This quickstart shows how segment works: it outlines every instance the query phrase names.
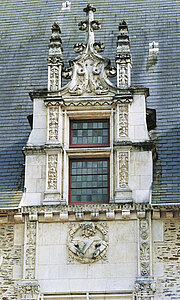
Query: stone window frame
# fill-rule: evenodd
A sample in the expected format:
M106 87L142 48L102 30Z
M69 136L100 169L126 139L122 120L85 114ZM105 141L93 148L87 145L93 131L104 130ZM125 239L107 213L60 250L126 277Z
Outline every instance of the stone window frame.
M64 119L63 124L64 122L64 146L63 150L64 154L63 163L63 199L67 199L67 204L70 205L69 196L69 160L72 158L109 158L110 163L109 172L110 176L109 189L109 203L113 202L114 194L114 179L113 174L114 162L113 164L114 158L113 150L114 132L114 108L105 106L106 107L97 108L93 107L93 109L88 107L87 109L83 107L82 110L77 108L73 109L71 108L67 109L67 108L63 111ZM109 119L109 146L105 146L97 147L99 146L91 147L70 147L70 120L74 119L79 120L89 119L96 120L105 119ZM86 202L83 203L86 204Z

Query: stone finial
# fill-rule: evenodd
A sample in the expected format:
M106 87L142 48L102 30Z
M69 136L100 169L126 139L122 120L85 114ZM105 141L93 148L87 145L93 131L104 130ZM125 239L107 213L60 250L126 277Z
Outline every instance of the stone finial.
M51 31L52 29L52 34L50 40L49 49L49 53L47 61L48 63L48 90L51 91L55 91L60 89L61 85L61 72L63 63L62 56L62 51L63 51L62 47L62 43L60 35L61 31L59 26L57 22L55 22L52 26Z
M79 30L84 31L86 31L86 45L87 43L86 51L88 52L89 50L99 52L103 51L105 47L104 44L98 43L96 42L95 44L94 36L94 32L95 30L99 30L101 27L101 25L99 21L94 19L94 13L96 10L96 9L93 5L89 4L88 4L86 8L83 9L84 12L86 12L86 20L81 21L78 25L79 26Z
M131 83L131 62L130 43L129 38L128 27L125 21L123 19L119 24L119 33L117 41L117 51L116 55L117 71L117 86L120 88L127 88Z

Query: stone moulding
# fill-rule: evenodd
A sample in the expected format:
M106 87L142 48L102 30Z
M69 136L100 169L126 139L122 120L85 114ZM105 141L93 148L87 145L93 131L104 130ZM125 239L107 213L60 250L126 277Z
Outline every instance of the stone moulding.
M48 144L48 143L44 145L35 146L37 145L29 145L29 144L24 147L23 148L23 152L25 155L38 154L45 154L47 150L52 149L50 150L58 149L62 149L62 145L59 143L54 143L54 144L52 143Z
M135 219L139 218L143 216L144 217L147 211L151 210L151 206L147 204L140 204L130 203L124 204L98 204L76 205L71 205L69 206L64 204L54 205L32 206L25 206L20 208L18 216L21 214L22 218L21 219L23 223L24 217L28 216L30 221L49 222L48 218L46 218L47 214L51 214L51 222L57 222L76 221L83 220L81 221L87 220L91 221L92 220L110 220Z

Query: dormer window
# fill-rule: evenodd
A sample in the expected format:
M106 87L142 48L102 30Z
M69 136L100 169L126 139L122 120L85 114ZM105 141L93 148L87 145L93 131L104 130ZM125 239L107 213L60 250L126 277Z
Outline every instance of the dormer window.
M105 147L109 146L109 119L103 119L101 120L71 120L70 125L70 147Z

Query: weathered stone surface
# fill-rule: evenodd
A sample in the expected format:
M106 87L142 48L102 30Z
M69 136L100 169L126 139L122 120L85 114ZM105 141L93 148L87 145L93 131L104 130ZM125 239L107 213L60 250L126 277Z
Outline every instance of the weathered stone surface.
M6 299L11 300L18 299L17 289L16 286L14 276L15 275L13 271L17 271L17 267L19 269L21 274L22 260L22 256L23 252L22 249L22 245L14 245L14 229L15 229L13 224L3 224L1 225L0 226L0 248L2 260L2 263L0 267L0 293L1 299ZM19 237L20 239L21 237L21 233Z
M154 265L161 262L160 268L164 267L163 268L163 275L161 272L161 276L156 276L157 280L157 294L156 299L180 299L180 291L179 287L180 279L180 223L178 219L172 219L170 220L164 220L164 241L156 241L154 244Z

